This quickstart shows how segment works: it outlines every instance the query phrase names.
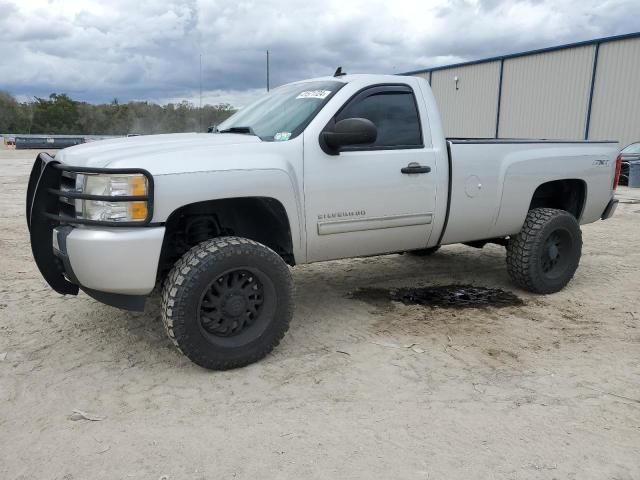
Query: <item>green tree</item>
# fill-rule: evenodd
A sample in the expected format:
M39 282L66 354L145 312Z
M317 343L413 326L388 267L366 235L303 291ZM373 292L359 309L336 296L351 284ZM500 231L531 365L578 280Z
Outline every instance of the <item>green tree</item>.
M136 102L120 103L116 97L108 104L97 105L75 101L65 94L52 93L48 98L35 98L33 102L19 103L9 94L0 92L0 133L32 133L55 134L96 135L125 135L130 133L145 134L204 131L211 125L217 125L234 113L233 107L227 104L213 105L205 105L200 109L185 101L175 104L159 105L147 102Z
M0 133L7 133L28 132L30 129L30 123L31 111L28 105L18 103L12 96L5 92L0 92Z
M33 121L31 133L68 134L80 134L79 114L77 103L65 94L60 94L52 93L48 100L37 98L34 104Z

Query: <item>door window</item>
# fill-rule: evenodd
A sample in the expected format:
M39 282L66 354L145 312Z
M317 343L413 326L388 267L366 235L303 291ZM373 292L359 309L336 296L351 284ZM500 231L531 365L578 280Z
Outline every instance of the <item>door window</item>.
M343 150L361 150L403 148L419 148L423 147L420 121L415 98L411 89L403 86L391 86L387 87L374 87L359 94L348 103L335 117L336 122L344 119L357 117L368 119L377 126L377 139L373 145L352 147L348 147Z

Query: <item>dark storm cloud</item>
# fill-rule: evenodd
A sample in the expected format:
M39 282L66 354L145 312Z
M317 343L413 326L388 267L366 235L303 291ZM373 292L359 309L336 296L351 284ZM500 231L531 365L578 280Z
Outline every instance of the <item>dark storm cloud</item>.
M330 74L340 64L349 72L393 73L634 31L640 12L638 0L591 1L569 0L538 1L466 0L436 1L325 1L321 2L271 1L214 1L178 0L165 2L152 0L95 2L64 0L0 1L0 88L20 96L47 95L53 91L64 92L88 101L108 101L114 98L164 100L186 98L193 100L199 88L199 57L202 53L204 98L241 104L245 92L265 87L265 49L271 50L272 84L276 85L301 78Z

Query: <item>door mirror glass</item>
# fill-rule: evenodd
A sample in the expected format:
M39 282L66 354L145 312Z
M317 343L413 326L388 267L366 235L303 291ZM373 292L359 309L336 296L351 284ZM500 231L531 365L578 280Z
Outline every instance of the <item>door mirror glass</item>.
M360 145L365 145L375 143L377 136L377 129L373 122L367 119L361 118L348 118L337 122L332 130L323 132L323 138L326 145L331 149L336 151L345 146Z

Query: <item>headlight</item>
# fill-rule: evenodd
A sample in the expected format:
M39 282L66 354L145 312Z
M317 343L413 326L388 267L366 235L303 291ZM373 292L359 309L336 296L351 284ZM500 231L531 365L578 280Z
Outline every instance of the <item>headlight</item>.
M101 174L85 174L77 174L76 181L76 189L86 195L113 197L109 199L77 199L75 205L77 217L89 220L119 222L127 222L146 221L149 211L148 200L124 199L118 201L118 197L138 197L147 196L149 187L147 178L141 174L115 174L111 175Z

